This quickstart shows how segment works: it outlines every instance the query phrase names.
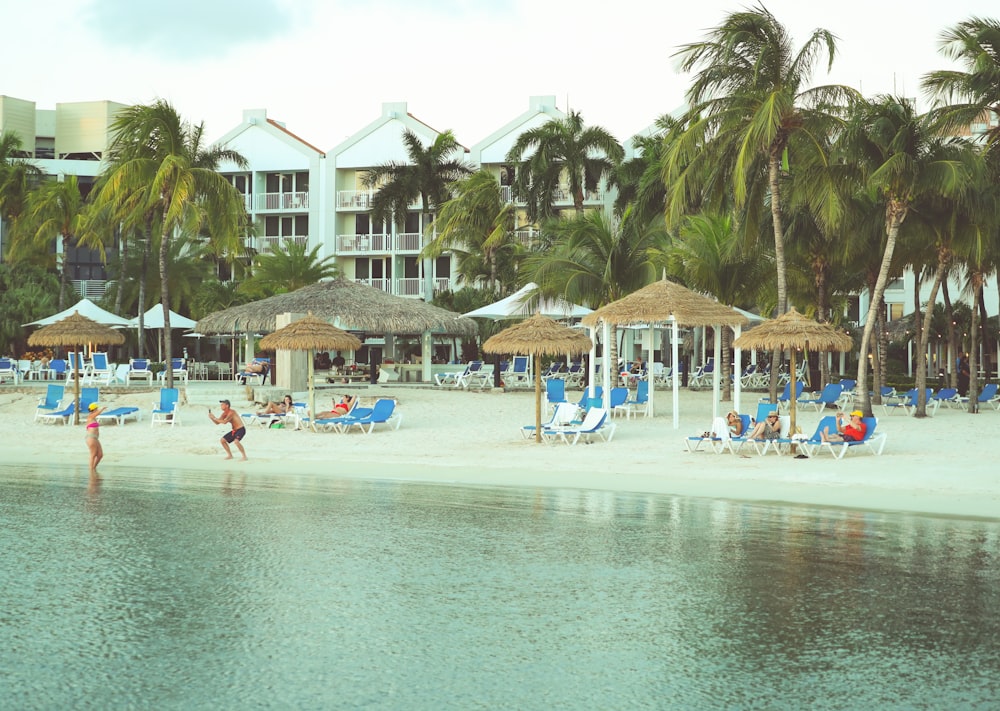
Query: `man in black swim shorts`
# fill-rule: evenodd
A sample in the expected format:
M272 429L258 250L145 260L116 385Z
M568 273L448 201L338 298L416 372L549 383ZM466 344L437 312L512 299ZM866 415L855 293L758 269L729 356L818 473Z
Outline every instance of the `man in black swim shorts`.
M209 418L216 424L225 423L231 425L231 431L225 434L220 441L227 455L224 459L233 459L230 444L235 442L237 448L242 456L243 461L248 460L242 442L246 433L246 429L240 416L231 408L229 400L220 400L222 411L219 417L215 416L209 408Z

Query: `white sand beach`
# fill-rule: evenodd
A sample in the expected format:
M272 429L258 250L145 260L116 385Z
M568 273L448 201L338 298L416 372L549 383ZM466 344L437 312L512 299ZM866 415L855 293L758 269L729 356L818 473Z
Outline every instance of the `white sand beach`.
M674 429L669 394L657 392L656 417L617 418L613 441L588 445L540 444L521 438L520 426L534 423L533 392L473 392L405 386L331 387L317 391L317 406L326 407L332 396L351 391L359 394L363 406L378 397L396 397L403 420L399 430L377 428L371 435L268 429L251 426L244 442L250 461L224 461L219 439L227 427L213 425L206 414L210 405L218 414L218 398L229 397L238 413L252 411L245 388L232 383L189 383L178 425L151 427L149 415L157 390L101 388L101 403L112 407L132 405L142 408L143 420L100 428L105 457L99 471L107 483L129 468L143 467L265 476L389 479L476 485L563 487L674 494L701 497L810 504L835 507L919 512L968 517L1000 517L1000 471L995 462L1000 413L989 406L976 415L942 407L935 416L919 419L898 413L886 417L877 406L878 428L888 434L884 455L878 457L866 452L850 452L840 461L824 453L809 460L771 454L764 457L686 451L683 439L710 427L712 391L683 391L680 398L680 429ZM8 464L78 465L85 474L88 462L82 427L34 423L34 411L45 387L5 387L0 390L0 409L5 431L4 461ZM812 434L821 413L800 410L797 420L804 432ZM754 413L760 393L744 393L742 412Z

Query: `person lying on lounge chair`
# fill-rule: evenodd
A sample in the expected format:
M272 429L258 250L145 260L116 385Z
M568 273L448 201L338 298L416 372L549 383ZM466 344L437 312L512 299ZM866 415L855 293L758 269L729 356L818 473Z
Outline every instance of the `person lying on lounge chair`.
M777 411L770 411L764 421L756 423L752 429L747 433L747 439L752 440L765 440L778 439L780 436L780 423Z
M836 433L829 433L827 427L820 434L822 441L831 442L860 441L864 439L866 432L866 425L862 420L863 412L859 410L855 410L850 415L850 420L845 422L845 416L843 412L836 413Z
M341 417L347 414L352 408L357 396L345 395L338 401L334 399L333 409L329 411L321 412L316 416L317 420L329 419L334 418Z
M290 395L286 395L281 403L270 401L263 410L257 413L258 416L265 416L269 414L285 415L291 413L294 409L294 404Z

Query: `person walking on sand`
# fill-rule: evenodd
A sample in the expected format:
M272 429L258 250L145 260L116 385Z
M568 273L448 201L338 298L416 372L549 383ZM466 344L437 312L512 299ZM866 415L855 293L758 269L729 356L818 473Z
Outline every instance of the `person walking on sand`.
M90 476L96 476L97 472L97 467L103 458L103 449L99 439L99 430L100 424L97 419L99 415L103 413L106 408L100 406L96 403L89 404L89 413L86 420L85 439L89 452Z
M242 443L246 430L241 418L231 407L229 399L219 400L221 407L221 413L219 417L214 416L210 408L208 414L214 424L227 424L231 425L231 431L225 434L220 441L227 455L224 459L233 459L230 444L234 442L244 461L248 460Z

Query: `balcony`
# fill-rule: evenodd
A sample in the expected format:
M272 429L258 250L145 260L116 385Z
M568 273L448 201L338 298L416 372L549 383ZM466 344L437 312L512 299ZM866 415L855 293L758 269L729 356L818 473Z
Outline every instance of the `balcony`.
M356 278L354 282L367 285L393 295L421 298L424 296L424 279L419 278L403 278L394 280L381 278L372 279L366 278ZM434 278L434 285L435 293L450 289L452 284L449 278Z
M259 193L253 195L251 211L256 212L301 212L309 209L309 192L287 192L283 193Z
M337 192L336 204L337 210L355 210L362 211L371 209L371 203L378 190L345 190ZM421 199L418 197L408 206L410 210L418 211L422 209Z
M573 202L572 193L566 188L559 188L554 190L552 198L553 204L561 207L572 206ZM603 202L605 194L605 190L596 190L592 191L586 191L584 197L584 205ZM500 186L500 192L502 200L506 203L515 203L519 205L525 205L524 201L514 199L512 186Z
M105 295L109 282L105 280L72 280L72 286L74 290L81 298L85 298L93 300L101 300Z
M275 250L287 250L286 244L293 243L299 246L308 246L308 236L260 236L255 238L257 249L259 253L266 253Z
M422 233L416 233L400 233L395 235L383 233L338 235L336 244L338 253L415 253L420 252Z

